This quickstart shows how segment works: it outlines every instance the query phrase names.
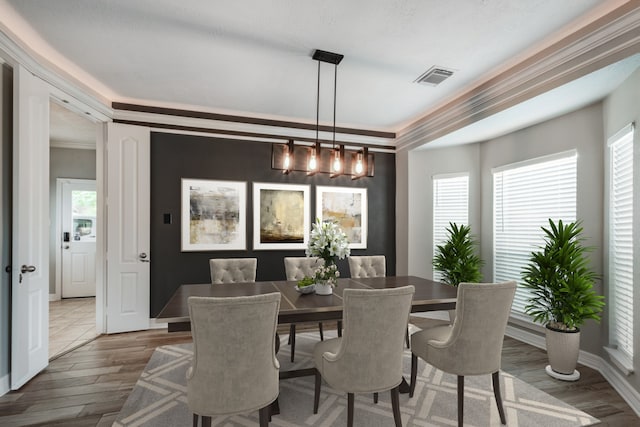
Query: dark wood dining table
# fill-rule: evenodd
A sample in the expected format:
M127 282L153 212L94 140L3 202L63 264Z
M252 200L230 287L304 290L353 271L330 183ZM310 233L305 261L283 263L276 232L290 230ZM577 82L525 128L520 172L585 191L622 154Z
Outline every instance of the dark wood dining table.
M345 289L375 289L392 288L413 285L415 289L412 304L412 312L421 312L437 310L447 310L455 308L457 289L442 283L414 276L388 276L373 278L351 278L339 279L333 295L302 294L296 291L296 281L266 281L225 284L184 284L179 287L155 319L161 322L167 322L169 332L191 329L188 308L188 298L192 296L219 297L247 296L275 292L280 292L282 296L278 318L280 324L337 320L342 319L343 301L342 295Z

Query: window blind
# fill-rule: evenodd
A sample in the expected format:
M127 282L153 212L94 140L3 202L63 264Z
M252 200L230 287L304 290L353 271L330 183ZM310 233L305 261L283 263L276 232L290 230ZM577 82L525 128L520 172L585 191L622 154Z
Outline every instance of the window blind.
M609 231L609 296L611 328L610 334L612 346L618 349L626 357L633 360L633 218L633 126L627 126L622 132L615 135L610 141L610 164Z
M531 292L520 284L522 271L528 263L532 251L538 250L544 243L544 234L540 227L548 227L548 218L570 222L576 220L576 207L577 155L575 151L571 151L493 170L494 210L494 266L493 275L496 282L514 280L519 283L512 307L512 313L524 315L524 307L527 305Z
M442 244L446 241L448 234L446 230L449 226L449 222L460 224L468 225L468 221L469 179L468 174L458 174L456 175L437 175L433 177L433 253L436 254L436 246ZM441 280L442 278L440 273L434 270L433 275L434 280Z

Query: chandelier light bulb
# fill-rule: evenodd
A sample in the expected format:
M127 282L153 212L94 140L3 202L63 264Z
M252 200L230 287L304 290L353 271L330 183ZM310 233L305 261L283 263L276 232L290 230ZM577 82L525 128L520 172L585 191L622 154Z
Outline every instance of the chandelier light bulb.
M290 169L290 164L291 160L290 157L290 153L287 152L285 155L283 168L286 170Z
M315 149L313 149L311 156L309 160L308 167L309 171L315 171L317 167L317 161L316 156Z
M358 175L362 174L363 170L363 162L362 155L359 153L358 153L355 167L355 171Z
M336 151L334 156L333 167L334 172L339 172L341 169L341 164L339 151Z

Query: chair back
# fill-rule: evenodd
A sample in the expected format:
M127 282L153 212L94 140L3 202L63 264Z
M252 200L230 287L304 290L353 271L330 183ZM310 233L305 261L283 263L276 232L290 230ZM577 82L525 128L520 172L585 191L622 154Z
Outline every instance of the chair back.
M218 259L209 259L210 266L211 280L212 284L246 282L255 282L256 278L257 262L257 258L222 258Z
M306 276L313 277L317 267L324 265L324 261L322 258L310 257L285 257L284 261L286 277L287 281L300 280Z
M344 329L341 343L336 353L326 352L322 355L322 374L331 387L351 393L386 391L399 385L402 379L404 342L414 289L413 285L404 287L383 289L345 289L343 293L344 303L343 317Z
M515 280L501 283L460 283L458 287L456 309L456 315L449 338L443 344L439 341L429 341L429 345L438 348L446 348L446 351L428 351L429 356L428 362L439 368L458 375L478 375L496 372L500 369L502 347L507 324L516 287Z
M193 413L203 416L227 415L252 411L266 406L277 398L279 390L279 364L275 355L275 338L277 319L281 296L278 292L274 293L251 296L217 298L213 297L190 297L188 301L193 340L193 362L187 373L187 394L189 407Z
M386 260L384 255L375 255L373 256L350 256L348 259L351 277L354 278L383 277L386 275Z

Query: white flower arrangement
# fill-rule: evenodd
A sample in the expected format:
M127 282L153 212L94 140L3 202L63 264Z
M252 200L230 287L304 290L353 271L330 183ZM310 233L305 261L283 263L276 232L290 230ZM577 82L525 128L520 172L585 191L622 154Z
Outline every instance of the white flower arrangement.
M338 225L332 222L321 222L318 218L313 225L306 253L307 256L312 256L321 258L325 261L325 265L317 268L314 276L316 280L327 280L332 286L336 286L336 281L339 276L339 272L335 263L335 258L342 259L350 255L349 243L346 234L342 231Z

